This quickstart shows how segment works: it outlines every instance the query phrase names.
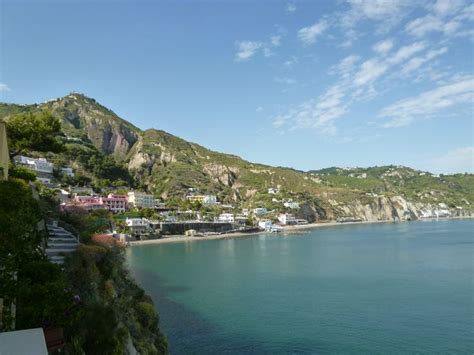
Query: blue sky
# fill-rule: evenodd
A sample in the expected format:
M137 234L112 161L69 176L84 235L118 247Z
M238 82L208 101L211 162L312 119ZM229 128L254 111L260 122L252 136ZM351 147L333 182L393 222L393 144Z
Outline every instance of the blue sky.
M0 99L5 102L24 103L41 102L77 91L92 97L141 128L158 128L218 151L236 154L251 161L306 170L332 166L364 166L399 164L440 173L473 172L474 24L474 3L460 0L417 1L403 0L275 1L44 1L2 0L1 5Z

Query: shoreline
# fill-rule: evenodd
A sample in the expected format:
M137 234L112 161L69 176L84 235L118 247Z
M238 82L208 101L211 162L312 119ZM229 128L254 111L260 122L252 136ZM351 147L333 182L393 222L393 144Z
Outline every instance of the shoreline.
M350 225L379 224L377 223L405 223L410 221L381 220L381 221L342 222L309 223L311 224L299 225L283 226L281 232L275 233L262 231L246 233L242 232L228 233L213 235L198 237L193 237L181 235L170 235L157 239L134 241L127 242L127 246L147 245L152 244L183 243L198 241L231 239L243 237L250 237L259 235L270 234L278 236L282 234L325 227L332 227ZM474 216L457 216L453 217L435 218L425 219L421 219L414 221L433 221L442 220L465 219L472 219Z

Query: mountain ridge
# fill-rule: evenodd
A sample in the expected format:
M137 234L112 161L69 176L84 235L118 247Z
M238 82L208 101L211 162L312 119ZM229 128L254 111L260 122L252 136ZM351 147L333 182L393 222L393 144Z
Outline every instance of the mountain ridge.
M440 203L454 209L458 207L470 211L474 200L474 178L472 174L443 175L439 176L406 167L390 165L380 167L358 168L339 168L335 167L304 172L293 168L279 167L250 162L236 155L217 152L164 131L153 128L142 130L93 99L82 94L74 93L41 104L23 105L0 103L0 119L22 112L33 112L46 109L60 119L69 154L53 158L72 165L75 169L82 171L92 179L103 178L95 169L96 162L101 159L98 154L103 154L110 165L112 158L120 168L103 175L110 180L119 175L126 179L126 174L139 186L165 199L182 198L191 187L202 192L215 194L220 201L246 207L263 205L273 209L280 205L273 200L293 199L301 202L303 207L297 212L310 220L331 219L346 215L370 219L387 219L393 214L394 204L401 205L406 209L434 208ZM277 188L282 191L276 197L268 193L268 188ZM407 217L404 212L396 212L397 218Z

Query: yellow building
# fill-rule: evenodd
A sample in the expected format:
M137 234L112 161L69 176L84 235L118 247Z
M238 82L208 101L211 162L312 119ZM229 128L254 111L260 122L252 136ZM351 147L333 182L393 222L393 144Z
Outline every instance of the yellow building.
M0 180L7 180L8 178L9 155L8 147L7 143L7 139L5 123L0 121Z

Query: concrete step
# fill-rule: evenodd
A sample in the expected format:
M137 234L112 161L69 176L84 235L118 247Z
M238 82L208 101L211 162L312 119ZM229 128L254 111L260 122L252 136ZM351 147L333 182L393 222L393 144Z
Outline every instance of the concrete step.
M54 256L49 256L49 259L53 262L59 262L63 263L65 258L65 257L61 255L62 256L56 255L52 255Z
M76 248L49 248L49 247L45 249L45 253L49 256L57 255L61 255L61 253L70 253L76 250L74 249Z
M70 237L52 237L48 238L48 241L59 242L72 243L76 243L77 245L78 241L74 238Z
M51 242L49 240L47 244L48 248L62 248L71 249L75 249L77 248L77 244L73 243L55 242Z

